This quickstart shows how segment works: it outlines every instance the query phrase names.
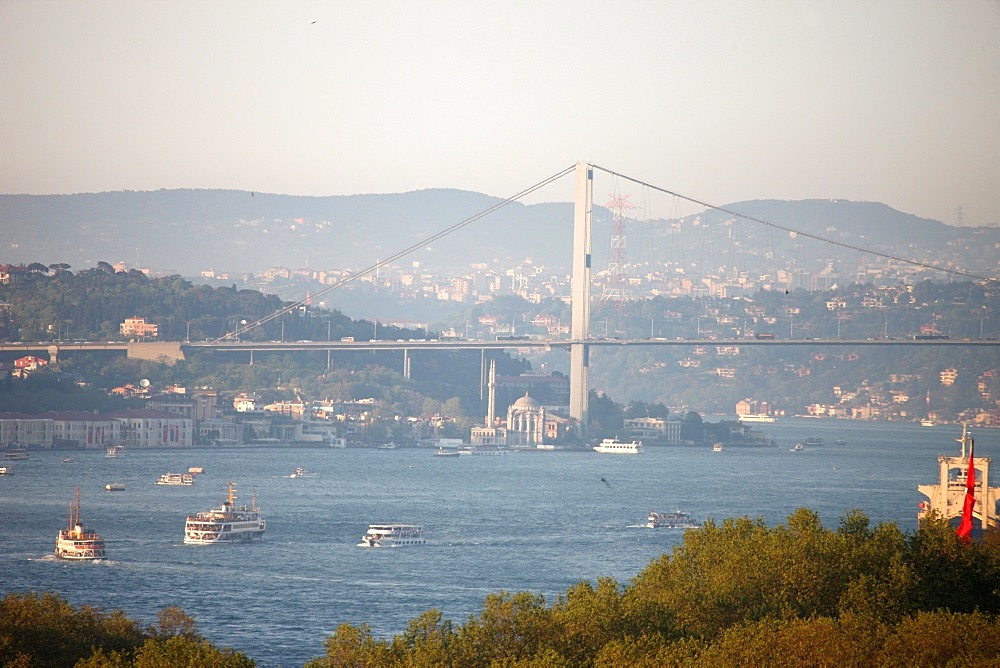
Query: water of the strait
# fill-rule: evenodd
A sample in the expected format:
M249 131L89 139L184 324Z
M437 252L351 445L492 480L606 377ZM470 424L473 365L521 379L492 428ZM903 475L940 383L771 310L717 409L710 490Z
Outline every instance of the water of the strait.
M643 527L648 511L682 509L699 519L749 516L780 525L796 507L811 507L831 529L848 510L859 507L875 522L894 521L906 532L916 529L917 485L936 482L938 454L958 454L959 427L832 420L785 419L756 427L778 443L770 447L731 447L717 454L708 447L649 447L640 455L614 455L591 452L528 452L498 456L433 457L431 451L411 449L189 449L165 451L131 450L125 458L106 459L104 451L32 451L30 460L11 462L14 474L0 477L0 592L56 592L74 604L118 608L145 625L155 623L157 610L175 604L194 617L201 633L214 643L243 651L263 666L297 666L323 653L322 640L341 623L368 623L376 635L386 637L402 631L410 619L433 607L458 624L480 610L485 595L503 590L541 592L549 602L575 582L609 575L623 583L682 540L682 531ZM239 501L249 503L254 489L269 526L262 542L242 545L192 546L181 543L186 514L220 505L230 480L237 482ZM106 539L109 560L99 563L64 562L51 557L58 529L66 525L75 487L79 485L83 521ZM427 544L419 547L375 550L355 546L369 523L422 523ZM191 488L154 485L161 473L186 471L191 465L205 468ZM976 430L976 455L996 457L1000 451L1000 430ZM825 444L791 453L790 446L813 435ZM297 466L318 474L314 477L289 478ZM106 492L109 482L126 483L126 492Z

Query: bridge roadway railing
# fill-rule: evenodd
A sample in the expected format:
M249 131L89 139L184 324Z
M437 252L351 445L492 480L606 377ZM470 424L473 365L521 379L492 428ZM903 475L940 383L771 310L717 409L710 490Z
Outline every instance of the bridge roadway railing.
M748 339L744 338L726 339L697 338L677 339L653 338L649 339L594 338L584 341L565 339L488 340L406 340L258 342L227 341L187 342L66 342L0 343L0 359L11 359L18 355L44 353L52 360L57 360L60 354L70 352L124 351L129 358L174 361L185 358L186 353L207 350L223 352L267 352L417 350L497 350L510 349L542 351L556 349L568 349L572 343L583 343L595 347L632 346L836 346L846 347L869 346L917 346L962 347L1000 346L1000 339L908 339L900 338L840 339L802 338Z

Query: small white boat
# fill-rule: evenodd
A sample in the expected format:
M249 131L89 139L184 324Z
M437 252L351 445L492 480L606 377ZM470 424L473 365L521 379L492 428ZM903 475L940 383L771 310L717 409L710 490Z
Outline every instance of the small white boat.
M614 438L608 438L603 440L599 445L592 447L597 452L611 454L638 454L643 452L642 441L621 442Z
M930 427L931 427L935 426L935 422L934 420L929 418L925 418L920 421L921 426Z
M107 448L106 453L106 458L115 458L122 457L126 456L127 452L125 446L121 445L115 445Z
M801 443L795 443L791 449L789 450L795 452L800 452L804 450L804 445Z
M55 550L55 556L62 559L75 560L97 560L106 558L105 544L100 535L83 527L80 518L79 490L77 486L75 500L70 505L70 515L68 528L58 532Z
M14 472L13 471L12 467L4 466L0 466L0 476L5 475L11 474Z
M65 464L74 463L74 461L72 457L65 457L60 461Z
M422 534L422 529L421 525L403 524L371 524L358 545L360 547L370 547L374 548L385 547L399 547L421 545L425 543Z
M123 483L108 483L106 486L106 491L112 492L119 491L125 491L127 486Z
M712 448L713 452L720 452L724 451L724 447L723 443L719 442L715 442L717 443L714 443Z
M442 447L437 449L433 454L433 456L438 457L458 457L462 454L458 450L454 449L447 449Z
M204 473L204 471L203 467L197 466L193 466L188 468L188 473L193 474L200 474Z
M289 477L294 479L297 478L315 477L318 475L314 472L309 472L300 467L295 469L295 470Z
M182 474L178 473L167 473L160 476L160 477L155 483L159 485L184 486L190 486L194 484L194 475L189 473Z

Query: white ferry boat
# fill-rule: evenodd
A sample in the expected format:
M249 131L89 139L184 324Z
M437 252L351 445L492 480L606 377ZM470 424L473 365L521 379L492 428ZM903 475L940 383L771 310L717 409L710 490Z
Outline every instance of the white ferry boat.
M194 484L194 474L186 473L167 473L160 476L160 479L156 480L156 484L161 485L184 486L190 486Z
M421 525L403 524L371 524L357 546L374 548L383 547L398 547L420 545L425 543L422 534L422 529Z
M106 550L104 541L96 532L84 528L80 520L79 487L76 488L75 501L70 503L69 527L58 532L55 550L55 556L62 559L75 560L97 560L106 558Z
M776 422L776 418L772 416L764 414L745 414L737 416L740 422L751 423L772 423Z
M663 513L651 511L647 519L647 528L696 528L699 526L690 515L679 510Z
M256 503L256 494L252 498L252 504L250 508L234 505L237 498L235 483L230 481L227 499L220 507L188 516L185 525L184 544L204 544L245 542L262 539L266 527L266 523Z
M643 452L642 441L621 442L613 438L603 440L598 446L592 448L599 453L622 454L637 454Z
M122 457L126 456L127 452L125 446L121 445L115 445L107 448L106 453L106 458L115 458Z

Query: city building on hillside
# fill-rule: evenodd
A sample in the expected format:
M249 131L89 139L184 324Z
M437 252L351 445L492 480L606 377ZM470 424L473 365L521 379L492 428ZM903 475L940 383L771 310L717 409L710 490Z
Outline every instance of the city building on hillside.
M5 448L15 443L28 447L40 447L51 448L53 443L53 418L36 414L14 413L0 413L0 447Z
M120 333L126 337L147 337L154 338L158 336L158 325L151 323L147 323L144 317L133 317L131 318L126 318L124 322L120 325Z
M219 418L213 418L199 422L197 427L199 439L202 443L210 443L216 445L235 445L244 443L244 425Z
M680 443L682 420L675 418L664 418L642 417L640 418L628 418L624 420L623 426L626 431L637 439L648 441L657 441L667 443Z
M194 421L189 418L181 417L173 413L150 409L127 409L109 413L108 415L122 422L122 440L126 446L140 448L175 447L189 447L193 445Z

